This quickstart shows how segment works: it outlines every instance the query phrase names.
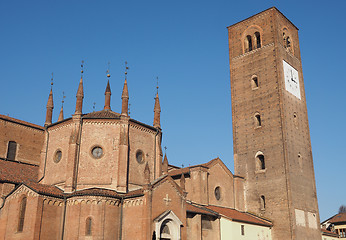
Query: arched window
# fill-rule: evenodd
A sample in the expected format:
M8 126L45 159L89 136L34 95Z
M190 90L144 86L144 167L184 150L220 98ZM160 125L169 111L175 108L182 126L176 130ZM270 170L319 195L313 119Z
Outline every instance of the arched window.
M17 230L18 232L22 232L23 231L25 215L26 205L27 201L27 197L25 196L21 199L20 203L18 219L18 223Z
M216 200L220 200L221 198L221 190L219 186L217 186L214 191L214 195L216 199Z
M256 48L261 48L261 42L260 33L259 32L255 32L254 37L255 35L255 44Z
M247 35L245 41L245 52L253 51L252 50L252 39L250 35Z
M85 234L87 236L91 236L92 234L92 219L93 218L89 217L86 219L86 223Z
M262 126L261 117L259 113L257 113L254 115L255 119L255 126L257 127L261 127Z
M9 141L8 145L7 158L9 160L15 160L17 148L17 143L14 141Z
M264 156L260 151L257 155L256 153L256 170L264 170L265 168L265 161Z
M283 43L284 49L285 47L288 51L292 52L292 45L290 36L286 27L285 29L284 27L283 32Z
M252 76L251 81L251 85L252 89L257 89L259 85L258 78L257 76Z
M261 195L260 198L260 204L261 210L265 210L266 204L265 200L265 196L263 195Z

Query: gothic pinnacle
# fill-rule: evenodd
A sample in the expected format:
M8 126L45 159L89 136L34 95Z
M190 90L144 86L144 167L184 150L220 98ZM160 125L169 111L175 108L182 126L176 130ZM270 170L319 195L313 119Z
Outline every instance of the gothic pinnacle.
M157 93L155 98L154 115L154 119L153 123L154 127L158 128L162 127L160 125L160 113L161 111L159 99L158 92Z
M46 109L47 109L46 112L46 117L45 126L52 124L52 115L54 106L53 101L53 95L52 88L51 88L47 104Z
M128 116L128 108L129 96L127 83L127 79L125 78L122 94L122 110L121 114L127 116Z
M82 108L84 95L83 86L83 78L81 77L79 85L76 96L76 105L75 114L77 114L81 115L82 113Z
M111 96L111 91L109 82L109 78L107 84L107 86L105 92L105 103L104 110L111 110L110 104Z

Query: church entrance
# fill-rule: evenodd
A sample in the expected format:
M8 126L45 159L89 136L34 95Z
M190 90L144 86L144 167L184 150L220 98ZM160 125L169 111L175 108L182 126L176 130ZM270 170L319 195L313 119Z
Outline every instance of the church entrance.
M171 210L167 210L155 219L154 222L155 226L154 227L155 230L153 235L153 239L158 240L179 240L181 239L180 234L180 229L182 225L182 223L179 219Z

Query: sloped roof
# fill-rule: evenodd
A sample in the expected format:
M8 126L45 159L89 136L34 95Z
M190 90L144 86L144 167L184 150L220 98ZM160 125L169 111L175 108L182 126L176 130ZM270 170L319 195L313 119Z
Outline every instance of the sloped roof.
M45 195L61 198L65 197L68 198L76 196L102 196L106 197L123 198L129 198L137 196L143 195L143 190L141 189L134 190L127 193L118 193L117 191L108 189L98 188L92 188L80 190L70 193L64 193L63 190L59 189L60 188L53 186L55 185L50 185L33 182L27 181L29 182L24 182L22 183L23 185L40 194Z
M172 176L176 176L179 175L179 176L183 174L189 174L190 172L190 168L183 168L179 169L175 169L168 172L168 175Z
M41 194L51 196L58 197L62 198L64 195L62 190L52 185L40 184L41 183L31 182L25 182L24 185L28 187L34 191Z
M235 221L265 226L270 227L273 225L270 221L267 221L251 214L239 211L234 209L216 206L208 205L210 206L206 206L206 208L218 213L223 216L232 220Z
M123 193L118 193L117 191L108 189L96 188L88 188L90 189L85 189L77 191L74 192L69 194L65 194L67 197L80 196L90 195L95 196L119 197L132 197L140 195L143 195L143 191L142 189L138 189L127 193L121 194Z
M22 125L30 127L41 130L44 130L44 127L31 123L17 119L7 116L0 114L0 119L6 120L12 122Z
M99 111L93 112L83 115L83 118L98 118L105 119L120 118L120 114L112 111L110 110L103 110Z
M335 224L339 223L346 222L346 212L342 213L340 213L336 215L329 220L329 222Z
M21 163L19 162L3 160L0 160L0 181L16 183L18 184L19 183L29 181L37 181L39 167L35 165Z
M189 212L203 214L215 216L216 216L218 215L214 212L202 206L197 206L190 203L187 203L186 206L186 211Z
M161 184L163 184L165 182L170 182L175 189L180 193L178 194L184 195L184 192L182 188L173 180L171 176L167 175L164 175L160 177L152 182L151 181L152 187L153 189L160 185Z
M321 229L322 235L330 236L334 237L338 237L339 235L331 231L325 229Z

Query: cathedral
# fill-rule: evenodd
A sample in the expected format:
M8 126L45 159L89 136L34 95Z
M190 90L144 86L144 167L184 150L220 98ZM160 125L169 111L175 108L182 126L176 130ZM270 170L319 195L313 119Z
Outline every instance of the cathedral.
M57 239L186 240L202 239L207 240L243 239L260 240L321 240L321 234L305 94L298 35L298 28L277 9L273 7L228 27L231 85L234 161L234 173L218 158L194 166L180 167L169 164L167 156L163 156L161 145L162 136L159 94L155 96L153 124L149 125L129 117L129 100L131 93L128 88L125 74L121 100L123 106L118 112L111 108L111 88L108 80L105 90L105 101L103 110L83 113L83 74L80 80L76 97L75 111L72 117L65 118L62 107L57 123L52 121L53 105L53 93L52 88L48 98L45 125L41 126L0 114L0 239Z

